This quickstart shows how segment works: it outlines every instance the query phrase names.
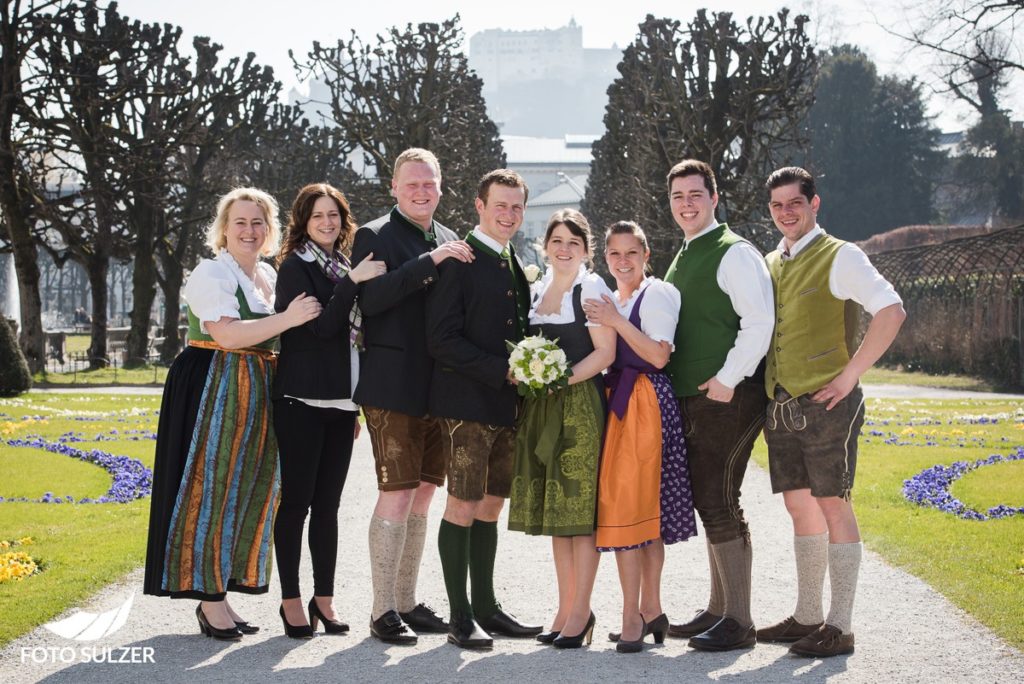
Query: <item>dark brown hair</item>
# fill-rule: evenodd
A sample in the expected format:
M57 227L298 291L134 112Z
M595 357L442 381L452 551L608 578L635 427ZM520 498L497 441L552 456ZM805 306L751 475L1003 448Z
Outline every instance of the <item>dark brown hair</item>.
M675 178L698 175L703 178L704 185L711 196L717 194L717 185L715 175L709 164L695 159L687 159L678 163L672 167L667 176L667 185L668 191L671 195L671 185Z
M487 204L489 192L491 185L497 184L515 189L520 187L524 193L524 204L528 200L529 190L525 181L521 175L514 171L507 169L496 169L485 174L481 179L478 188L477 197L485 204Z
M308 238L307 227L316 201L323 196L333 199L339 210L341 222L341 230L334 246L336 250L343 252L347 250L356 229L357 225L351 213L349 204L342 192L327 183L315 183L304 186L299 192L292 205L282 247L278 259L278 264L292 252L302 246Z
M588 263L592 263L593 245L593 235L588 221L582 213L577 210L569 208L564 208L554 212L549 219L547 226L543 243L546 248L554 229L559 225L563 225L575 236L583 240Z
M778 169L771 174L766 182L766 190L770 199L771 191L779 187L795 183L799 183L799 191L806 197L808 201L812 200L816 194L816 186L814 177L807 171L800 167L792 166Z

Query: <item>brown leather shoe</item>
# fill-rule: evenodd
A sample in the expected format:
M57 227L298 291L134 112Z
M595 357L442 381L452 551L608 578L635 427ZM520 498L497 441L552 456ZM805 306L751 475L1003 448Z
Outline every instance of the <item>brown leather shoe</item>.
M805 625L798 622L792 615L778 623L756 631L756 638L758 642L767 643L788 643L795 642L817 631L824 623L819 623L811 625Z
M823 624L818 630L794 643L788 651L792 654L806 657L821 658L854 653L854 634L843 634L839 628L828 624Z
M670 624L667 632L668 636L675 638L690 638L706 631L712 627L722 619L722 616L710 613L706 610L701 610L688 622L680 624Z

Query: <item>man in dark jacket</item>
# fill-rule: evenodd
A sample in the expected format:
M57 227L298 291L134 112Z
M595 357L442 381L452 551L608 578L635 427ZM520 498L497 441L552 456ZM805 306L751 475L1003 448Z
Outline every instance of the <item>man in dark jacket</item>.
M543 627L523 624L502 610L494 595L493 574L497 544L497 520L510 491L514 451L514 427L518 402L516 388L510 383L507 342L524 338L528 325L529 285L509 241L522 224L528 190L520 174L504 169L490 172L482 178L475 203L481 221L466 238L475 256L471 262L449 261L440 268L440 281L430 292L427 302L427 339L429 351L436 361L430 395L430 412L441 422L448 480L448 500L437 538L451 613L448 641L463 648L489 648L492 644L491 634L520 637L537 635ZM467 569L470 577L472 600L466 594Z
M373 591L371 634L385 643L413 643L418 639L414 630L444 633L449 626L427 606L416 601L416 586L425 537L427 513L434 490L444 482L444 464L439 427L428 413L427 401L433 362L427 352L424 311L427 290L438 278L437 266L446 259L472 261L470 246L432 218L441 196L441 174L437 158L427 150L412 148L401 153L395 161L391 189L398 205L388 214L360 228L355 235L352 258L353 264L368 258L385 262L387 273L362 284L358 302L363 316L364 350L360 357L361 376L353 399L363 407L375 459L379 496L370 525L369 538Z

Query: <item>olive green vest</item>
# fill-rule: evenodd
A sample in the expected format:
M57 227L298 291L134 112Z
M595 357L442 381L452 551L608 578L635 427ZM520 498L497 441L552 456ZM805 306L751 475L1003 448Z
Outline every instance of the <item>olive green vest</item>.
M199 319L188 306L187 311L189 324L188 335L188 340L215 342L211 336L202 332ZM242 320L259 319L265 317L269 314L256 313L252 312L248 304L241 286L238 286L235 293L240 308L238 317ZM278 338L273 337L253 347L263 349L276 350Z
M690 242L688 246L677 253L665 276L665 281L674 285L681 293L681 310L674 341L675 348L666 367L676 395L680 397L699 395L698 386L717 374L734 344L740 325L740 319L733 308L730 297L718 287L717 274L720 262L731 245L744 240L722 223L717 228Z
M774 289L776 318L774 331L767 357L765 384L768 397L773 398L777 384L794 397L818 390L837 376L847 364L854 348L860 314L854 302L835 298L830 291L829 277L836 254L846 242L825 234L815 239L792 259L783 259L780 250L773 251L766 258Z

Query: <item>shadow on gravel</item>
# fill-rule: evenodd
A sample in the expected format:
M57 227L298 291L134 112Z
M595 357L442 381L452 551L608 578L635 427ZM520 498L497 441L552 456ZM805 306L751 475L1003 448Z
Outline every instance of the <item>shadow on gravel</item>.
M665 656L663 647L649 646L642 654L621 654L605 649L558 650L540 645L531 653L510 653L460 650L444 642L443 636L436 637L437 646L427 651L409 651L397 646L389 647L369 638L357 641L351 637L318 636L315 644L278 637L241 645L190 635L164 635L111 649L115 658L126 649L152 648L153 663L77 663L40 681L109 684L125 682L199 681L203 682L272 681L308 683L312 681L433 682L459 680L487 683L514 680L525 682L551 681L553 674L561 682L625 681L665 682L674 681L699 682L717 680L738 680L756 682L789 682L810 677L819 682L846 670L846 658L816 661L790 657L780 646L778 658L765 666L740 672L721 672L735 667L747 651L720 653L688 651L681 655ZM296 649L321 648L326 645L330 651L316 666L298 667L283 664Z

